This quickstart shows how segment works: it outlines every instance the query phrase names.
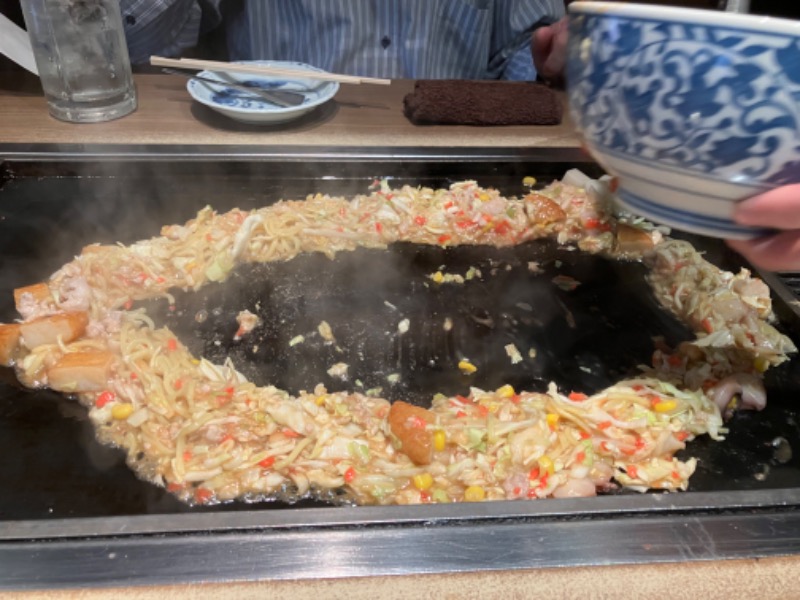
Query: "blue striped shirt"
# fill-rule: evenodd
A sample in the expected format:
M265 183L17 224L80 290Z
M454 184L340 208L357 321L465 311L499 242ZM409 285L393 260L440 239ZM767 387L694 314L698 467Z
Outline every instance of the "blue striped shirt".
M135 64L148 64L151 55L167 56L179 56L183 51L196 45L200 34L204 8L219 21L218 4L220 0L211 0L213 4L196 0L120 0L121 13L131 62Z
M545 16L554 20L564 15L564 0L244 0L243 9L225 24L231 60L264 59L301 61L332 72L392 78L429 79L445 78L530 80L536 78L530 51L530 27ZM219 20L219 0L120 0L133 63L146 62L150 54L178 55L200 31L200 14L213 23ZM126 15L133 15L136 24L131 24Z

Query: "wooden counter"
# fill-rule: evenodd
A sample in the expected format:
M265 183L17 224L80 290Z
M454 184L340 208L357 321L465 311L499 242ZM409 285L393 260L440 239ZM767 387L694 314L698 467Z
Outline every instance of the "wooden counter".
M144 145L212 145L398 147L423 146L446 147L577 147L579 143L567 116L560 126L487 128L454 126L440 127L422 127L411 124L402 113L403 97L413 89L413 82L400 80L388 85L342 85L334 100L293 122L278 126L260 127L239 124L194 101L186 91L184 78L165 75L141 75L136 78L139 106L135 113L118 120L101 124L73 124L61 122L49 116L36 79L27 77L0 78L0 144L121 144Z
M38 145L91 145L96 144L210 146L385 147L415 147L576 148L580 145L567 116L562 126L487 128L451 127L415 127L402 114L402 98L411 90L412 82L398 81L389 86L343 86L334 101L299 121L279 127L255 128L236 124L191 101L181 78L158 75L138 75L139 108L134 114L114 122L95 125L66 124L49 117L36 79L14 75L0 77L0 151L22 146L35 150ZM165 588L121 588L110 590L53 591L8 594L13 598L92 598L108 597L129 599L214 597L219 598L348 598L352 600L383 598L585 598L626 597L657 598L665 595L708 599L756 599L800 598L800 546L796 556L763 559L599 567L460 573L433 575L217 584L198 584Z
M220 600L271 599L304 600L325 600L343 598L350 600L483 600L496 598L504 600L612 599L630 598L659 600L665 597L693 600L729 600L739 598L750 600L791 600L800 598L798 579L800 560L791 558L719 562L693 562L678 564L554 569L522 571L383 577L363 579L337 579L191 585L187 586L132 588L109 590L50 591L8 594L9 600L98 600L108 598L123 600L194 600L198 598Z

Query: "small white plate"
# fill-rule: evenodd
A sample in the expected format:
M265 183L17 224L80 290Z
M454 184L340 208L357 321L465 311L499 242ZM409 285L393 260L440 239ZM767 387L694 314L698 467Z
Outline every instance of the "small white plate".
M187 83L187 90L194 99L218 112L238 121L251 124L275 125L297 119L334 97L339 88L339 83L309 79L290 79L270 76L202 71L199 76L220 81L219 85L204 82L192 79ZM245 91L225 86L226 80L234 82L257 86L267 90L301 91L306 97L302 104L292 107L280 107ZM276 67L320 73L325 71L303 63L284 61L241 61L236 64L243 64Z

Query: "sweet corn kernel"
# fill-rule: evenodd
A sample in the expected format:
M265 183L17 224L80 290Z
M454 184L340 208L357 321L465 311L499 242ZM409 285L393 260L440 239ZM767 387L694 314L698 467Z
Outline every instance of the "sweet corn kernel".
M476 366L466 360L462 360L458 363L458 367L463 373L470 374L474 373L478 370Z
M316 397L315 404L318 406L322 406L325 402L326 397L323 395Z
M479 195L479 199L482 201L487 201L490 199L490 195L487 193L484 192Z
M666 413L675 410L677 407L677 402L674 400L667 400L656 403L653 407L654 410L659 413Z
M763 373L767 371L770 365L769 360L763 357L757 357L754 361L754 367L758 372Z
M513 397L516 393L513 387L507 384L498 389L497 392L498 395L503 398L509 398Z
M433 439L435 451L443 451L446 445L447 438L445 430L438 430L434 432Z
M482 487L478 486L471 486L465 489L464 496L464 500L468 502L476 502L483 501L486 496L486 492Z
M442 283L444 280L444 276L441 271L437 271L432 277L432 280L436 283Z
M523 178L522 182L524 186L532 187L532 186L536 185L537 181L538 180L534 177L530 176L527 176Z
M123 404L118 404L112 407L111 414L114 419L119 420L124 420L131 416L134 411L133 405L129 403L121 403Z
M548 425L551 429L556 427L560 419L560 415L553 413L548 413L546 416L546 420Z
M413 476L412 481L415 488L421 491L427 490L431 488L433 484L433 479L430 473L424 473Z
M549 475L553 475L555 468L553 461L546 455L541 457L538 461L538 466L539 464L540 471L545 472Z

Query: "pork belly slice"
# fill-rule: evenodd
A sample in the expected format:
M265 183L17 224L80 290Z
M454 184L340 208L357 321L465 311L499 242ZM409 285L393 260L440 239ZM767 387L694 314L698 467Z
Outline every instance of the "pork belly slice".
M44 303L53 299L49 286L45 283L39 283L15 289L14 292L15 305L18 312L24 316L31 312L35 305Z
M107 388L114 356L108 351L95 350L74 352L65 354L53 365L47 371L48 385L53 390L70 393L99 392Z
M563 208L555 201L547 197L540 194L532 193L525 197L526 202L525 209L531 221L536 224L542 226L566 220L567 215Z
M654 241L649 233L639 228L628 225L624 223L618 223L616 233L617 248L618 252L625 254L642 254L654 248Z
M11 365L13 355L19 344L20 336L20 326L17 324L0 324L0 365L7 366Z
M402 444L402 451L417 465L426 465L431 463L434 449L433 438L433 433L426 428L427 425L435 422L435 417L433 413L426 409L412 405L402 401L396 401L391 406L388 417L388 422L392 432Z
M41 345L57 343L60 335L62 343L68 343L76 339L85 333L88 322L88 314L83 312L71 312L42 317L20 324L21 336L23 345L29 349L33 349Z

